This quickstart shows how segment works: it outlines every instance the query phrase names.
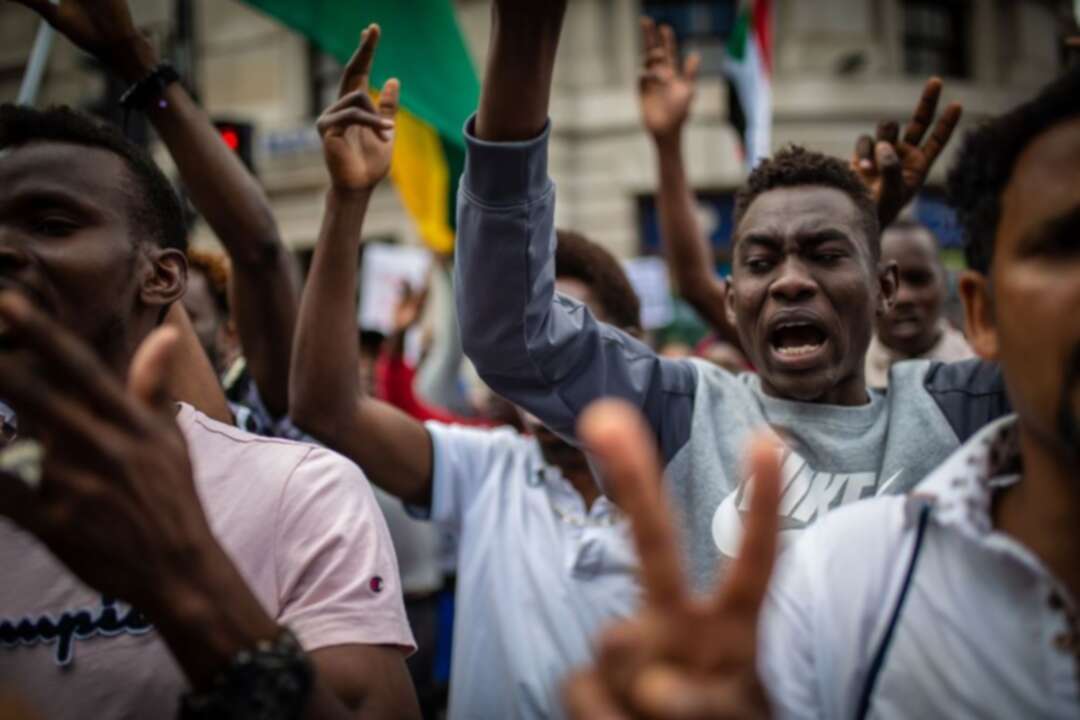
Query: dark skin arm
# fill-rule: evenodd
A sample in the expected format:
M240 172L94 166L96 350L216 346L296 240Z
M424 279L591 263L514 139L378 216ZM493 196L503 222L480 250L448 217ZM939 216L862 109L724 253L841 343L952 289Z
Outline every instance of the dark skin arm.
M363 33L360 46L345 70L338 102L324 113L318 123L331 180L322 227L301 303L300 319L293 349L290 414L294 422L325 444L355 461L376 485L407 502L425 506L430 503L433 461L430 437L422 424L395 408L366 395L358 379L359 356L354 301L357 294L356 266L364 217L374 187L388 173L392 147L392 121L396 113L399 88L396 79L384 85L377 109L367 95L369 73L380 31L374 25Z
M177 344L173 352L174 360L172 364L173 371L168 380L168 388L171 397L188 403L206 415L225 424L233 424L234 418L211 362L200 344L190 319L181 303L174 303L167 312L164 324L175 327L178 332Z
M266 406L276 417L286 413L290 354L282 350L290 347L299 299L299 275L295 260L282 243L264 191L235 154L226 147L207 116L179 83L172 83L164 92L165 107L155 104L145 112L173 158L193 202L228 252L233 266L232 312L250 371ZM38 13L82 49L99 58L115 75L133 83L149 75L161 59L135 27L125 0L88 1L67 0L57 7L46 0L17 0Z
M519 0L495 0L492 9L492 26L487 63L475 125L476 136L483 140L499 142L528 140L537 137L544 128L548 115L555 58L563 19L567 4L566 0L546 0L542 2L523 2Z
M0 393L18 413L27 437L42 443L45 451L40 486L35 492L15 477L0 477L0 512L37 538L82 581L106 595L123 599L146 613L194 689L203 691L236 654L278 634L280 629L265 611L211 531L196 491L186 444L175 419L175 407L165 387L179 334L173 326L160 327L143 342L131 363L126 391L90 348L13 292L0 294L0 315L11 350L0 355ZM400 652L377 646L345 645L312 652L317 677L305 716L311 719L365 717L420 717ZM90 516L110 518L108 523L76 521Z
M740 347L737 333L725 314L727 285L715 272L709 244L697 220L695 196L688 180L683 158L682 141L683 131L694 96L696 75L700 60L696 54L690 55L680 68L678 50L673 30L668 26L659 27L649 18L643 17L641 21L644 62L639 81L639 97L643 124L653 141L657 156L659 181L657 201L663 247L680 293L723 339Z

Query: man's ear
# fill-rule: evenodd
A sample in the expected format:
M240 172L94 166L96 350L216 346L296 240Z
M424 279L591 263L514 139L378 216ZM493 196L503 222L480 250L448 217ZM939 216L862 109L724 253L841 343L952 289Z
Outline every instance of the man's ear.
M188 268L186 255L178 249L153 247L146 253L149 266L140 290L140 299L146 304L152 306L167 306L180 299L185 294Z
M959 293L963 304L968 342L979 357L985 360L996 360L998 353L998 340L994 315L990 280L987 276L975 271L967 270L960 275L958 285Z
M732 278L728 278L725 282L724 304L725 316L728 322L731 327L737 327L736 320L734 293L734 282Z
M894 306L899 286L898 265L894 260L879 266L878 271L879 296L875 314L879 318L888 313Z

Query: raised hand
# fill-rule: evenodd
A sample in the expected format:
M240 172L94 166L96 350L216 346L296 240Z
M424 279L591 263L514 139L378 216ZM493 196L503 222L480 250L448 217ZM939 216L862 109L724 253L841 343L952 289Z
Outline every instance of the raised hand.
M401 295L393 316L394 321L393 334L401 334L406 332L418 322L423 312L429 293L430 285L426 285L422 288L414 290L408 282L402 282Z
M361 33L359 46L345 68L339 90L338 100L321 115L317 122L317 128L322 139L325 161L335 189L344 192L370 191L389 171L393 146L394 120L398 111L400 86L396 79L389 79L382 89L377 106L369 95L369 76L380 34L379 26L372 24Z
M897 123L890 121L879 122L875 139L865 134L857 140L851 166L871 191L878 206L879 221L883 228L892 222L924 184L931 168L952 135L962 114L962 106L955 102L949 104L941 114L925 142L923 140L934 119L943 85L941 78L932 77L927 82L917 106L901 137Z
M630 517L640 560L645 603L638 615L609 629L600 640L596 665L572 677L566 687L566 703L571 717L579 719L648 717L657 720L681 720L713 718L760 718L769 716L769 703L756 671L757 621L766 594L777 547L780 471L778 446L764 438L755 441L750 448L750 468L754 481L750 508L740 553L711 595L695 598L687 587L675 527L664 493L654 443L638 411L620 401L599 401L585 412L579 426L579 436L597 459L616 494L615 499Z
M126 0L64 0L57 5L47 0L14 0L38 13L51 25L76 45L97 58L114 71L130 80L138 79L154 66L155 59L148 43L135 26Z
M640 22L644 55L642 70L639 77L639 98L643 123L647 131L657 139L665 139L677 134L687 119L696 89L695 82L701 58L695 53L690 54L680 67L678 50L674 32L670 26L665 25L658 28L652 18L642 17Z

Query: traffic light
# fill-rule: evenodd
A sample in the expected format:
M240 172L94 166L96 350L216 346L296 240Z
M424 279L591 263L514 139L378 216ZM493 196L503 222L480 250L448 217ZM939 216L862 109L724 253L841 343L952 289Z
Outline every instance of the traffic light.
M236 153L251 173L255 174L254 161L254 125L249 122L218 118L213 121L224 144L231 150Z

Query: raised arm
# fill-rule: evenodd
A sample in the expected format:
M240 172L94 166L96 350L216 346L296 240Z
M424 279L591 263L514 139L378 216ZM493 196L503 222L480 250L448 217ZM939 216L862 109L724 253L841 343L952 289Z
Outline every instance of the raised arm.
M171 83L159 101L144 110L173 159L194 204L227 250L233 265L233 313L247 362L266 407L278 417L286 412L289 355L299 296L299 276L294 259L281 242L265 193L240 160L224 144L210 120L179 83ZM36 11L74 43L95 56L114 74L132 84L150 75L161 59L135 27L125 0L68 0L57 6L46 0L19 0Z
M658 162L658 183L657 198L662 244L680 293L720 336L739 347L738 334L725 315L726 283L716 275L709 245L697 218L695 197L688 180L683 158L682 140L684 128L693 100L700 57L692 53L680 67L679 55L673 30L670 26L657 27L653 20L643 16L641 23L644 58L639 83L639 97L643 125L653 141Z
M573 439L577 416L594 398L616 394L644 410L668 460L688 439L695 373L691 365L660 360L648 347L623 332L597 321L584 305L555 293L554 187L547 174L547 117L554 59L566 2L529 3L504 0L494 3L492 39L478 114L466 131L468 151L459 200L455 298L464 349L487 384L499 394L524 407L565 438Z
M357 463L375 484L409 503L427 505L431 496L432 450L430 438L422 424L393 407L366 395L358 379L359 355L355 309L357 265L363 221L373 189L389 170L393 135L393 121L398 105L398 81L390 79L383 88L377 109L368 95L368 77L380 31L373 25L361 35L361 45L345 69L338 101L320 116L318 126L331 179L321 231L302 298L293 352L290 388L290 414L295 424Z

